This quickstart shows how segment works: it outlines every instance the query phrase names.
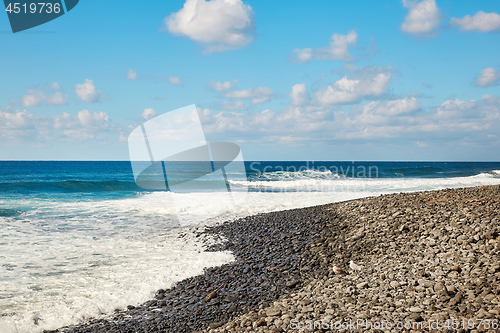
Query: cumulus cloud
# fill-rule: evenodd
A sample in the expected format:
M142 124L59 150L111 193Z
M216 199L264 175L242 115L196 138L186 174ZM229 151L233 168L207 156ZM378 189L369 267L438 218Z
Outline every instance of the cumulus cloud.
M245 110L248 108L247 107L244 102L240 101L236 101L232 102L225 100L224 100L222 104L222 105L219 106L220 109L226 111L234 111Z
M368 126L379 126L383 124L393 123L397 118L399 122L403 119L409 119L408 117L417 111L421 109L421 105L415 97L410 98L406 97L401 99L386 101L373 101L366 104L355 110L350 118L346 118L344 125L348 127L356 126L360 128Z
M403 6L410 10L401 26L401 31L421 37L434 37L439 31L442 19L435 0L424 0L419 2L408 0L402 0Z
M128 69L127 74L127 78L131 80L136 80L137 78L137 72L131 69Z
M106 113L101 111L99 112L90 112L89 110L83 109L77 113L76 117L71 116L69 113L65 112L61 115L52 116L51 123L54 129L70 130L74 132L77 131L81 131L92 132L102 130L107 130L116 127L111 121Z
M75 91L78 97L83 101L87 103L94 103L99 102L104 95L98 90L96 89L94 85L93 80L86 79L84 83L80 84L76 84Z
M437 109L435 116L440 119L449 119L459 117L464 117L464 111L468 110L472 110L476 104L476 100L462 101L458 99L454 99L452 100L447 100L440 105Z
M482 11L478 11L474 16L467 15L461 19L457 18L451 18L449 23L451 27L456 27L463 31L489 32L500 32L500 15L494 12L490 13L486 13Z
M79 111L77 116L80 123L84 128L106 128L110 125L108 115L104 112L96 112L92 113L87 110Z
M220 82L218 81L212 80L206 85L206 89L211 91L218 92L226 91L231 89L234 88L234 87L231 81Z
M38 142L43 142L53 140L79 140L96 138L100 138L105 132L109 132L118 128L111 121L105 112L91 112L87 110L80 110L75 117L66 112L50 117L31 113L25 110L18 110L14 112L0 111L0 139L6 139L7 141L22 140L35 140Z
M181 78L177 76L173 77L169 77L169 82L174 85L181 85L182 83Z
M45 100L45 104L50 105L66 105L67 103L68 95L60 92L54 92L56 93L46 96Z
M206 109L199 112L206 131L213 137L228 135L241 140L266 143L271 142L296 145L333 140L356 142L376 142L372 140L397 140L421 146L438 141L442 145L444 140L455 142L482 137L495 138L500 128L500 97L485 94L481 100L446 100L439 107L424 109L415 97L408 97L392 100L371 101L364 104L345 107L311 104L300 106L291 105L279 111L267 109L260 112L242 113L225 111L216 113Z
M243 131L249 126L245 124L245 116L241 113L224 111L214 114L211 109L206 109L202 110L198 108L198 113L203 124L204 124L203 128L205 133L222 133L230 131L234 131L239 132Z
M310 101L311 97L309 93L306 89L304 83L300 84L297 84L292 87L292 91L289 95L289 96L292 100L291 105L298 106L303 105Z
M142 113L142 117L147 120L148 120L156 116L156 114L157 114L155 110L151 108L146 108Z
M22 97L21 101L21 105L25 107L32 107L41 105L41 103L46 97L44 93L32 89L28 89L27 93Z
M51 89L54 89L58 90L62 88L60 86L57 82L54 82L50 84L49 85L48 87Z
M493 133L497 133L499 129L500 115L500 98L496 96L485 95L478 101L474 100L464 101L457 99L445 101L437 110L433 118L441 127L453 131L481 131L489 130Z
M246 90L242 90L226 92L223 96L228 98L243 99L251 99L251 104L261 104L266 102L270 100L275 93L269 88L265 87L258 87L256 88L251 88Z
M360 98L367 97L379 96L386 92L391 76L390 68L384 67L366 67L359 70L350 79L346 76L336 82L332 85L329 85L316 92L315 97L318 102L322 104L343 104L357 102Z
M355 59L350 56L349 45L351 44L355 45L358 37L355 31L351 31L346 35L333 34L331 38L330 45L322 48L318 48L312 49L313 48L296 49L294 50L295 56L297 61L302 62L306 62L310 60L316 60L320 59L329 60L334 60L351 61Z
M395 112L385 108L378 110L368 103L362 107L362 111L350 114L344 113L339 118L343 125L344 131L341 137L350 139L359 138L369 139L380 138L421 138L428 139L448 137L451 141L470 135L466 133L490 131L494 132L500 128L500 99L486 94L481 101L472 100L464 101L457 99L444 101L439 107L422 112L420 105L413 99L406 99L404 108L400 108L403 100L391 101L400 106L394 109L405 112Z
M25 110L18 110L14 112L10 112L0 111L0 126L3 130L16 129L27 129L34 128L37 122L43 121L43 116L38 116L29 112Z
M476 86L481 87L487 87L495 85L499 83L500 79L500 71L490 67L491 68L486 68L482 70L479 76L477 77L476 82Z
M63 131L63 134L66 138L66 140L75 140L79 141L100 138L102 134L115 129L113 124L106 113L101 111L99 112L91 112L87 110L78 111L78 116L74 119L70 116L67 120L66 126Z
M367 104L363 106L363 113L369 113L378 114L384 116L399 116L405 114L409 114L421 108L419 101L415 97L409 98L407 97L402 99L387 101L374 101Z
M78 123L78 119L74 117L72 117L69 113L65 112L64 111L61 115L57 115L53 117L53 127L55 130L66 129L74 128Z
M253 9L248 5L244 4L241 0L213 0L209 1L201 0L186 0L182 9L166 17L163 22L162 30L166 30L175 35L186 36L196 41L204 44L204 51L208 53L243 47L252 42L254 38L255 24Z
M413 97L404 97L406 98L387 101L376 101L370 102L359 107L354 107L351 112L337 112L335 116L337 124L341 126L336 138L350 139L376 137L390 137L394 134L388 131L388 127L397 128L401 128L412 124L414 121L413 115L421 109L420 101Z
M321 106L316 106L309 105L300 107L290 106L278 112L267 109L260 112L245 113L237 112L228 112L226 111L215 113L207 109L199 112L205 131L210 134L232 133L236 136L242 136L246 139L259 141L264 140L268 140L275 141L284 136L289 136L292 134L302 133L315 135L316 131L327 130L331 122L331 111ZM296 142L292 139L286 142L290 143Z
M55 82L48 85L40 85L33 87L27 89L25 93L21 98L19 102L15 100L10 100L13 105L20 105L24 107L33 107L40 106L43 102L47 105L66 105L67 103L68 95L57 91L52 94L51 95L50 90L59 90L60 88L59 84Z

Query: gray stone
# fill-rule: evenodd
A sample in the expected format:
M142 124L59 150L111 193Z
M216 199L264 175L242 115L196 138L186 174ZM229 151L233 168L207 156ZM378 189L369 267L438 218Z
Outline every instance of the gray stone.
M368 282L363 282L358 284L355 286L359 289L363 289L368 287Z
M396 281L391 281L390 284L391 287L394 288L398 288L400 285L400 283Z
M439 282L434 285L434 291L437 293L441 291L443 291L447 293L448 291L446 287L443 283Z
M268 317L279 316L281 315L281 309L277 308L270 308L266 310L266 314Z

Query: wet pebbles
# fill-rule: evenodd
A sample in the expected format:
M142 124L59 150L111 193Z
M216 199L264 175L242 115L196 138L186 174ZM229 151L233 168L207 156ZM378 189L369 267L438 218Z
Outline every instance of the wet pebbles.
M207 251L229 250L235 254L236 262L206 269L204 274L184 280L167 290L158 290L155 298L139 306L121 310L108 317L92 320L80 325L63 328L56 332L146 332L245 331L276 332L289 331L291 320L306 322L326 319L332 322L361 319L373 321L422 321L470 318L500 320L500 186L394 194L308 208L262 214L207 228L199 237L207 242ZM350 260L363 267L359 272L348 268ZM334 274L333 265L342 269L347 274Z

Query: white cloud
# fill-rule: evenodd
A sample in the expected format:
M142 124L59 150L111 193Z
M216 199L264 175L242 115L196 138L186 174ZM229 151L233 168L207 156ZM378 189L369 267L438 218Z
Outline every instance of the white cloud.
M309 48L305 48L303 49L295 49L294 51L299 62L306 62L312 59L313 57L313 49Z
M93 132L91 132L83 130L70 129L68 130L64 130L63 133L66 138L67 138L66 141L81 141L95 139L95 136Z
M322 48L310 49L312 48L296 49L294 51L296 58L299 62L306 62L310 60L324 59L325 60L335 60L350 61L355 60L351 57L348 46L351 44L355 45L358 36L355 31L350 31L347 35L343 35L335 34L332 35L330 45Z
M0 139L5 139L9 141L20 140L30 140L40 142L55 140L79 140L95 138L100 138L107 132L117 129L105 112L90 112L86 110L79 111L76 117L71 116L69 113L65 112L59 115L49 117L42 115L33 114L25 110L18 110L14 112L0 111Z
M22 129L27 129L35 127L36 122L41 120L42 117L33 114L25 110L18 110L15 112L10 112L0 111L0 126L3 130Z
M137 72L131 69L128 69L127 74L127 78L131 80L136 80L137 78Z
M78 97L83 101L87 103L95 103L100 101L103 96L103 95L100 91L96 89L93 83L93 80L86 79L84 83L80 84L76 84L75 91Z
M486 13L482 11L478 11L474 16L467 15L461 19L457 18L450 18L450 26L457 27L461 30L466 31L489 32L500 31L500 15L494 12L490 13Z
M236 131L238 132L245 131L250 127L245 123L246 119L245 115L241 113L224 111L214 114L210 109L206 109L202 110L198 108L198 113L200 116L201 121L206 125L203 126L205 133L221 133L231 131Z
M57 130L62 129L67 129L75 127L78 123L78 119L73 117L68 113L67 112L63 112L63 114L54 116L53 119L54 123L53 124L53 128Z
M221 140L230 133L232 139L250 142L294 144L319 143L332 140L358 142L377 142L375 140L396 140L407 145L430 146L437 142L441 145L445 142L459 142L463 140L482 140L488 138L486 142L497 140L497 134L500 130L500 97L484 95L480 101L471 100L463 101L458 99L445 101L437 108L423 109L416 98L410 97L386 101L372 101L360 106L352 106L347 111L345 107L323 105L289 106L277 112L267 109L260 112L250 113L224 112L214 113L207 109L200 113L204 127L211 136Z
M234 87L230 81L220 82L213 80L212 80L206 85L206 89L217 92L226 91L231 89L234 88Z
M391 76L390 69L385 67L366 67L356 72L353 78L344 77L336 82L332 85L329 85L316 92L315 96L317 101L322 104L332 104L353 103L363 97L376 96L382 95L387 89Z
M416 141L414 142L416 146L423 148L428 146L429 145L425 142L420 141Z
M265 87L258 87L256 88L252 88L245 90L226 92L223 96L228 98L245 99L251 99L251 104L259 104L264 103L270 100L275 93L269 88Z
M214 113L210 110L206 109L199 113L208 134L233 132L248 137L256 136L257 141L262 140L266 141L272 137L273 141L282 135L290 135L290 133L311 133L315 131L325 130L331 122L330 120L324 120L332 113L322 107L312 106L303 106L299 107L288 107L277 113L267 109L260 112L250 113L224 112Z
M142 113L142 117L147 120L148 120L156 116L156 114L157 114L155 110L151 108L146 108Z
M231 101L224 100L222 105L219 106L220 109L226 111L234 111L245 110L248 108L247 107L244 102L240 101L234 101L234 103L230 102Z
M56 82L54 82L48 86L49 89L53 89L57 90L61 89L60 85Z
M437 109L435 116L437 119L444 120L467 118L474 117L477 104L476 100L462 101L458 99L452 100L447 100L440 105Z
M494 105L499 104L500 106L500 97L490 95L486 94L481 97L481 98L484 104L485 103L487 105Z
M467 125L470 125L472 130L479 128L486 129L489 125L489 120L495 119L500 119L500 100L493 96L488 95L484 95L480 101L473 100L463 101L457 99L451 100L447 100L438 107L433 117L433 119L438 121L443 127L449 127L447 128L458 127L468 131Z
M44 93L37 91L33 89L28 89L26 93L22 98L21 101L21 105L25 107L32 107L41 105L41 103L46 97Z
M500 99L494 96L485 95L481 101L470 100L465 102L457 99L444 101L438 108L422 111L419 104L412 98L387 102L382 102L388 107L392 102L396 108L391 111L391 108L380 108L381 104L375 105L369 103L356 110L349 112L336 112L336 121L342 124L336 138L351 139L398 138L420 143L423 138L426 143L435 139L439 140L442 145L442 140L458 141L464 138L481 136L497 132L500 128Z
M486 68L482 70L480 75L479 76L476 80L476 86L481 87L485 87L492 86L499 83L500 79L500 71L490 67L491 68Z
M96 112L92 113L87 110L83 110L78 112L78 116L77 116L79 120L81 125L85 128L107 128L110 124L108 115L104 112Z
M406 97L402 99L387 101L377 101L371 102L363 106L363 112L369 113L373 113L385 116L397 116L405 114L409 114L419 109L420 109L420 104L417 99L413 97L411 98Z
M173 13L164 19L162 29L167 30L171 33L177 35L186 36L198 42L205 43L205 53L221 51L242 47L249 44L254 38L255 23L253 10L250 6L245 4L240 0L213 0L209 1L201 0L186 0L184 7L177 12Z
M267 127L273 123L276 119L276 114L270 110L268 109L267 109L259 113L255 114L252 120L252 125L262 126Z
M403 6L410 10L401 26L402 31L408 33L421 37L430 37L435 36L440 28L441 21L442 21L439 9L436 4L435 0L424 0L419 2L408 0L402 0Z
M292 87L292 91L289 95L292 100L291 104L295 106L300 106L305 104L311 100L311 96L310 95L307 91L304 83L300 84L297 84Z
M67 105L67 103L68 95L60 92L55 92L54 94L50 95L45 98L45 104L50 105Z
M401 122L406 123L410 120L412 115L422 107L415 97L410 98L406 97L401 99L386 101L373 101L359 107L357 107L348 115L341 115L343 126L347 129L351 129L355 128L355 131L365 131L363 135L367 134L364 128L376 126L378 127L397 122Z
M21 105L24 107L34 107L39 106L43 103L50 106L55 105L66 105L67 103L68 95L57 91L55 93L47 95L47 90L59 90L60 88L59 84L56 82L48 85L40 85L33 87L27 89L25 95L22 96L20 102L14 100L10 100L13 105ZM46 90L44 92L39 90Z
M217 105L217 108L221 110L228 111L237 111L246 110L247 108L247 106L241 101L233 101L235 102L227 101L225 100L221 105Z
M169 82L174 85L181 85L182 83L181 78L177 76L175 77L169 77Z

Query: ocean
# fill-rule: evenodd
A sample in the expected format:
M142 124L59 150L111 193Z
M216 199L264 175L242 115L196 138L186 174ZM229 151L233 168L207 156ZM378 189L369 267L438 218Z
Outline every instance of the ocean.
M230 170L229 185L232 191L244 193L244 202L231 211L220 214L203 197L221 198L220 182L215 175L195 179L189 190L201 193L182 207L184 214L195 217L187 224L179 224L175 204L180 196L190 195L162 190L143 190L135 184L130 162L0 161L0 332L38 332L80 322L88 318L106 315L130 305L136 305L151 298L157 289L169 287L177 281L203 272L203 268L230 262L233 258L230 252L204 253L196 238L186 231L223 221L259 213L323 204L389 193L500 184L500 162L354 162L284 161L280 162L246 161L244 170ZM169 170L167 179L177 179L197 168L191 163L180 163L177 170Z

